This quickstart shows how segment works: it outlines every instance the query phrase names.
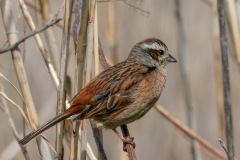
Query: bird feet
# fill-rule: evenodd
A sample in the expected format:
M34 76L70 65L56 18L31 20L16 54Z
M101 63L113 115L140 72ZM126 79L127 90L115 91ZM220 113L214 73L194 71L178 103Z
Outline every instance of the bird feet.
M116 129L115 127L114 129L112 129L122 141L123 143L123 151L127 152L126 144L127 146L127 144L131 144L135 149L136 145L133 141L134 139L134 137L130 137L130 136L123 137Z
M126 136L128 137L124 137L124 139L122 139L123 143L123 151L127 152L127 148L126 145L129 144L131 144L135 149L136 145L134 141L133 143L134 137Z

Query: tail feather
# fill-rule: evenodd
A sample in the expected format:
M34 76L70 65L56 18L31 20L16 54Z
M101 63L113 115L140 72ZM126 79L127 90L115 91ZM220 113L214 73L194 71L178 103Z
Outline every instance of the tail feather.
M71 116L72 114L68 112L69 113L64 112L66 113L63 113L57 116L45 124L41 126L36 130L32 132L26 136L21 140L19 142L20 145L24 145L26 144L34 138L43 132L56 124L65 119Z

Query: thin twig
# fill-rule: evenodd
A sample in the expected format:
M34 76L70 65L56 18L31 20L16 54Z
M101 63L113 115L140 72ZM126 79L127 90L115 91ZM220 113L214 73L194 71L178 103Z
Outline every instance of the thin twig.
M147 14L147 15L151 14L149 12L142 9L133 5L128 2L126 1L128 0L102 0L98 1L98 3L105 2L116 2L121 1L133 8L134 8L142 12Z
M170 122L173 124L180 130L185 134L191 138L194 139L200 143L200 145L201 145L210 151L211 153L224 160L226 159L225 155L223 155L221 151L220 151L214 147L207 141L198 135L182 123L174 117L173 116L169 114L170 113L158 104L157 104L154 106L156 110Z
M20 139L19 135L15 126L11 115L7 106L6 101L1 95L0 98L0 108L2 109L6 116L8 120L10 128L11 128L15 138L19 143ZM25 146L19 145L26 160L30 160L30 158L28 154L28 152ZM0 90L3 91L4 89L2 85L0 83Z
M218 139L219 142L222 147L228 156L228 153L229 155L228 150L226 144L224 143L222 139ZM232 159L235 160L236 160L236 158Z
M54 25L63 19L58 18L60 19L57 19L48 24L44 27L42 27L42 28L35 31L31 33L30 33L26 36L22 38L12 45L11 46L4 49L2 49L0 50L0 54L7 52L14 49L20 44L22 43L27 39L35 35L36 34L37 34L44 31L45 30Z
M40 6L31 0L24 0L24 1L27 5L31 7L35 10L39 12L41 12L41 10ZM49 19L56 19L56 17L57 17L59 12L55 15L49 14L48 17L49 15ZM63 25L63 21L61 21L57 23L59 27L60 25L62 29Z
M147 15L151 14L149 12L142 9L133 5L129 3L125 0L122 0L122 2L123 2L131 7L132 7L142 12L142 13L146 13Z
M231 105L230 85L229 71L228 60L228 42L227 35L226 16L226 1L224 0L218 0L218 11L219 17L220 37L221 46L222 62L223 82L224 102L225 117L226 125L226 134L228 153L228 158L229 160L233 160L234 158L234 149L233 130L232 118Z

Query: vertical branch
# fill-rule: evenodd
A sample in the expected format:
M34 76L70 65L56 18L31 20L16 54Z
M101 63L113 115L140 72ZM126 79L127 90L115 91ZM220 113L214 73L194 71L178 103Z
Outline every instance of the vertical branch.
M73 0L65 0L65 6L64 23L63 36L62 40L61 55L60 77L59 83L58 94L58 101L57 114L61 114L64 111L65 107L65 101L66 97L65 93L66 77L67 60L69 49L70 30L71 22L72 8L73 4ZM56 149L59 155L59 159L63 159L63 146L62 142L64 133L63 127L64 129L64 121L59 123L58 123L56 127Z
M215 71L216 87L217 101L219 120L220 124L219 131L219 136L221 137L225 137L225 126L224 113L223 94L223 90L222 73L222 69L220 45L219 28L218 16L217 5L217 1L213 1L212 3L213 21L213 37L214 55Z
M192 130L196 130L196 125L194 117L194 109L192 104L191 91L188 79L188 75L187 71L186 60L185 53L186 55L186 40L185 36L184 31L181 14L180 11L180 2L179 0L175 0L176 9L176 13L177 29L176 28L177 34L177 42L179 57L181 69L181 74L183 87L182 87L184 94L185 105L186 110L187 120L188 125ZM193 160L201 159L201 155L199 149L199 147L196 141L192 139L190 141L191 145L191 149L192 157Z
M11 51L15 68L22 92L23 92L23 96L26 102L27 110L29 111L28 114L30 120L33 125L32 127L34 128L38 126L39 126L39 124L34 104L30 90L27 79L20 51L19 47L15 47L17 48ZM11 6L9 0L2 0L0 5L1 9L2 17L4 25L8 40L10 45L12 45L18 41L18 39L17 32L12 13L10 6ZM40 152L41 156L45 159L52 159L50 153L49 149L46 143L42 141L40 137L38 139L37 137L37 142Z
M20 140L20 138L16 128L12 119L12 117L7 106L6 101L1 95L0 97L0 108L2 109L6 116L8 120L9 124L9 125L11 128L16 140L19 142ZM19 145L26 160L30 160L30 158L28 154L28 152L25 146ZM3 91L4 89L2 85L0 85L0 90Z
M218 0L218 10L219 18L220 36L222 60L222 64L223 80L224 102L225 117L226 125L226 134L228 154L228 158L229 160L233 160L234 158L234 148L233 131L232 116L231 109L231 105L230 86L229 75L228 56L228 44L227 35L226 16L226 1L224 0Z

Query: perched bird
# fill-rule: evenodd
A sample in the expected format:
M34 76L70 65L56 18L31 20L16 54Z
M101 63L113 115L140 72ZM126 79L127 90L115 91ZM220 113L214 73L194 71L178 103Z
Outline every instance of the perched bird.
M165 66L170 62L178 62L169 53L167 46L160 40L155 38L149 38L138 43L133 47L127 59L109 68L101 73L93 79L73 98L71 107L34 131L22 139L19 144L24 145L44 131L70 116L76 115L74 119L87 119L92 118L96 121L102 123L103 127L107 129L112 129L124 143L130 143L135 145L130 137L124 137L115 129L119 126L130 123L144 116L153 106L156 103L160 96L165 84L167 75Z

